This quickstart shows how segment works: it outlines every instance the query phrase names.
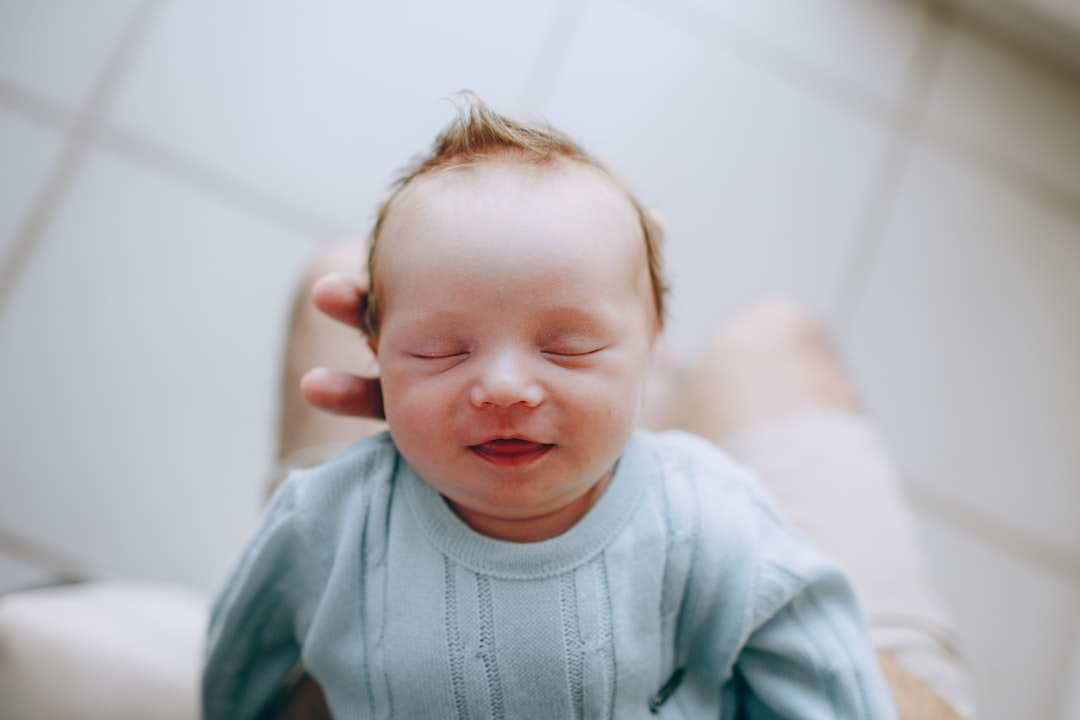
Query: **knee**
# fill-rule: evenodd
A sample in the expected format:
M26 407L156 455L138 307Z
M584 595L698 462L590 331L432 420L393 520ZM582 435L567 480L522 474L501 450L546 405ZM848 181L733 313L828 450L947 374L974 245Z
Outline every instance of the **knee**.
M735 314L717 333L712 344L721 346L727 350L737 350L749 352L761 351L773 353L797 355L808 350L816 350L829 345L824 330L812 314L793 300L780 296L772 296L755 301Z

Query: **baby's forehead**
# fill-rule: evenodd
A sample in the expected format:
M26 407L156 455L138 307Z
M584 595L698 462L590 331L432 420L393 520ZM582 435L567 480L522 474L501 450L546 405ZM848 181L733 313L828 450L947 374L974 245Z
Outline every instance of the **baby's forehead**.
M491 308L559 297L585 304L587 299L619 302L627 290L640 296L645 306L652 307L644 229L637 208L625 190L600 169L581 163L532 163L486 162L445 168L413 179L394 199L378 234L370 268L373 291L381 302L420 293L431 299L442 293L448 300L487 293L500 299Z
M508 152L467 162L451 163L418 176L400 191L389 212L416 210L425 203L451 201L497 202L509 195L538 194L557 212L560 204L578 203L585 193L594 203L600 200L605 209L615 209L629 218L636 217L636 210L625 190L603 170L580 160L559 157L535 158Z
M451 167L414 179L395 200L378 239L376 270L393 256L405 262L431 261L448 251L464 256L515 251L519 257L573 264L603 257L603 262L636 271L646 265L646 250L640 218L628 195L601 170L579 163L535 163L485 162Z
M540 271L561 275L588 268L599 276L629 279L630 285L648 287L648 257L642 219L628 193L603 170L581 162L559 160L540 162L499 158L441 168L414 178L392 201L379 228L370 265L372 284L378 294L400 284L383 282L408 276L418 277L420 270L438 266L437 274L445 279L472 274L479 283L498 282L491 274L476 278L474 271L479 267L509 279L500 268L530 266Z

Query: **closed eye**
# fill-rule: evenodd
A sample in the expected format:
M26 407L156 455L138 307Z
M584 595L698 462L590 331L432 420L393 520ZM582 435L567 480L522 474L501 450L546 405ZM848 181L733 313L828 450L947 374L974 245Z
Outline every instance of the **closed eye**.
M607 346L577 350L579 349L568 349L546 350L541 353L553 362L566 365L584 363L589 361L606 349Z
M440 352L407 353L406 355L413 363L417 371L423 373L440 374L457 368L468 360L470 353L466 351Z
M409 353L409 356L417 359L426 360L442 360L456 358L461 358L467 356L467 352L462 351L460 352L448 352L426 353Z
M582 359L596 354L610 347L611 343L600 332L556 329L545 333L537 338L536 346L543 356L550 358Z
M544 351L544 354L559 357L583 357L595 354L601 351L604 348L594 348L596 349L584 350L550 350Z

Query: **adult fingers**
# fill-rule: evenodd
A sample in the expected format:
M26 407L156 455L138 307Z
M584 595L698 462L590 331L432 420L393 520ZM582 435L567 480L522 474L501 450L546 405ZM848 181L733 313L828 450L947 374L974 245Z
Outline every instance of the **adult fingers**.
M315 305L321 312L338 321L357 329L361 329L361 318L363 299L367 292L366 288L341 273L334 272L319 278L312 287L312 297Z
M300 384L302 394L306 402L313 406L339 415L382 419L384 416L381 387L378 378L365 378L326 368L315 368L304 375Z

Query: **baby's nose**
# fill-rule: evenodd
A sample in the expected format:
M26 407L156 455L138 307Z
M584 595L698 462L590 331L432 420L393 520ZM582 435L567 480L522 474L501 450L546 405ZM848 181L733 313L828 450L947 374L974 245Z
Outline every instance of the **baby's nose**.
M480 368L480 374L471 390L470 398L476 407L492 406L505 408L519 405L535 407L541 404L544 398L543 388L533 374L530 359L523 357L521 352L506 351L497 354Z

